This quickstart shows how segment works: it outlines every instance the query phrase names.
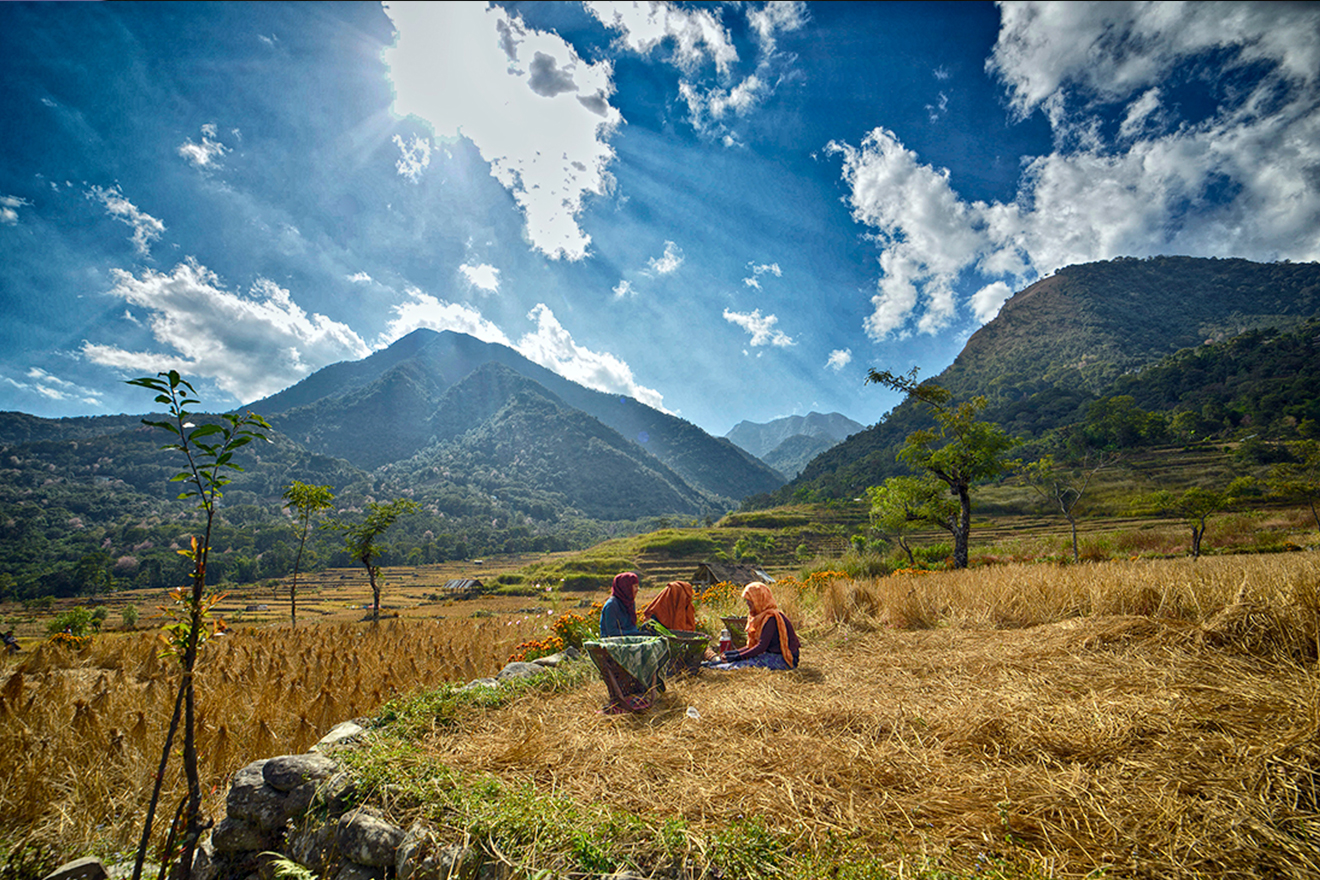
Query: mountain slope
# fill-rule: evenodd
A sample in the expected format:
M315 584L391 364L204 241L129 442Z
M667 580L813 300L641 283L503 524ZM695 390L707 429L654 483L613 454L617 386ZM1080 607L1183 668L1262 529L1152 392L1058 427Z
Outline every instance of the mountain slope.
M752 454L764 460L766 455L790 438L799 435L815 438L826 438L836 444L865 427L839 413L824 414L812 412L804 416L788 416L760 424L747 421L740 422L724 436L731 441Z
M706 499L645 451L593 417L565 405L543 387L499 364L487 363L446 391L443 404L430 424L437 440L406 462L398 462L386 469L388 476L424 491L429 480L445 473L461 472L499 483L499 492L515 491L520 486L531 486L594 518L617 520L664 513L696 514L708 508Z
M329 402L363 389L405 364L412 364L414 381L419 387L426 378L441 392L487 362L500 364L546 388L567 406L579 409L635 442L695 488L714 496L733 499L771 490L784 482L781 474L728 441L712 437L690 422L661 412L629 398L588 389L535 364L508 347L450 331L418 330L362 361L339 363L320 371L292 387L248 406L266 417L288 415L279 423L296 436L316 436L308 427L313 411L306 406L330 407ZM364 441L338 437L320 450L336 455L361 449ZM417 443L406 455L416 453L428 438L410 434ZM400 449L392 446L387 454L396 455ZM405 429L397 434L402 447Z
M990 402L985 416L1020 436L1037 436L1052 427L1078 421L1087 403L1114 391L1117 380L1183 350L1261 327L1291 328L1320 313L1320 264L1272 263L1180 257L1157 257L1141 260L1130 258L1068 267L1010 297L997 317L977 331L951 366L933 380L953 391L957 400L983 394ZM880 422L814 458L796 479L762 500L854 497L864 489L904 470L893 459L908 433L930 423L919 407L904 402ZM904 364L877 364L878 368L902 371Z

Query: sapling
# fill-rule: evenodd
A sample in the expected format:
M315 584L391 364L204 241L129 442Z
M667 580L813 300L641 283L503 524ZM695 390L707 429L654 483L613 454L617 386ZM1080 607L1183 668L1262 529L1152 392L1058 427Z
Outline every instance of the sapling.
M285 507L296 510L299 534L299 542L290 591L290 603L291 625L296 627L296 603L297 581L305 545L312 519L320 512L332 507L334 496L330 486L305 484L299 481L295 481L285 489L282 497L286 500Z
M195 698L193 674L199 647L206 637L205 619L217 598L207 596L205 585L213 522L222 487L230 482L224 470L243 471L233 460L234 452L255 439L270 441L264 431L271 429L264 419L250 412L245 415L222 414L218 420L196 425L189 407L199 404L194 387L175 370L127 382L156 392L155 401L168 407L168 418L160 421L142 420L144 424L170 432L176 439L161 448L182 453L187 467L169 480L186 484L188 488L176 497L196 500L197 508L204 513L205 527L201 538L194 536L189 549L178 551L193 563L191 592L182 586L171 592L175 613L164 634L169 650L179 657L182 675L131 878L139 880L149 844L156 806L182 710L184 734L183 761L188 787L186 806L181 805L183 835L176 877L190 880L194 853L203 828L200 812L202 795L196 748ZM161 867L162 880L168 868L171 847L167 847L167 855Z

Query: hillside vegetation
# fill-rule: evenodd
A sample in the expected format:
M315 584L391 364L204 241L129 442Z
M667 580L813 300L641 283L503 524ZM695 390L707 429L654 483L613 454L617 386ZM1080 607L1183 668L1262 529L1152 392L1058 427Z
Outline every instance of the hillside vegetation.
M984 395L988 404L984 417L1022 439L1033 440L1076 426L1095 429L1092 441L1099 447L1121 448L1211 437L1230 439L1253 435L1281 440L1320 436L1320 385L1315 382L1320 353L1320 264L1260 264L1239 260L1156 257L1143 260L1125 259L1068 267L1011 297L996 318L976 332L951 366L932 380L962 399ZM755 507L789 501L849 498L905 470L894 460L908 434L933 424L921 406L904 401L873 426L818 456L790 484L746 502ZM1126 406L1130 425L1105 434L1103 423ZM900 371L905 365L875 365Z

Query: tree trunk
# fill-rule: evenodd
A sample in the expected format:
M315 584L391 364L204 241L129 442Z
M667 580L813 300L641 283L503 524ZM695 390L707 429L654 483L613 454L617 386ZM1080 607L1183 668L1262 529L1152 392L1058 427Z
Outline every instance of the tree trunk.
M1070 524L1071 530L1073 560L1075 564L1080 561L1079 552L1079 547L1076 520L1075 517L1068 513L1067 518Z
M957 527L954 532L954 569L965 569L969 562L970 504L970 490L968 485L958 485L956 489L960 506L959 517Z
M369 563L366 563L373 597L372 619L373 623L378 623L379 619L380 605L380 589L376 579L376 568Z

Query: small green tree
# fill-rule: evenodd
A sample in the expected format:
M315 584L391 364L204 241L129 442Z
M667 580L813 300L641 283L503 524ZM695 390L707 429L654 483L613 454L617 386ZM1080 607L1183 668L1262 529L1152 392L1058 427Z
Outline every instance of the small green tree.
M1249 477L1240 477L1231 482L1225 490L1217 490L1194 486L1177 495L1166 490L1161 490L1149 496L1144 506L1148 511L1176 516L1191 528L1192 536L1190 552L1194 559L1199 558L1210 517L1233 506L1252 485L1254 481Z
M1052 506L1058 509L1070 524L1073 556L1074 563L1080 560L1077 527L1078 507L1096 474L1117 462L1120 458L1117 454L1101 451L1085 454L1081 459L1065 464L1058 464L1052 455L1046 455L1026 466L1022 472L1029 486Z
M1292 452L1298 460L1274 465L1270 470L1267 482L1272 494L1280 497L1300 500L1309 506L1318 530L1320 530L1320 515L1317 511L1317 502L1320 498L1320 442L1308 439L1294 445Z
M321 512L332 507L334 496L330 486L305 484L299 481L295 481L285 489L282 497L286 500L285 508L294 508L296 518L299 541L297 553L295 559L290 595L291 626L296 627L296 602L297 580L306 541L312 520Z
M93 612L82 606L78 606L59 613L47 626L47 632L52 635L65 632L73 636L81 638L87 634L88 629L94 626Z
M908 435L897 457L918 474L926 473L944 483L959 505L958 517L952 532L954 543L954 568L967 568L971 520L971 487L978 482L998 476L1012 465L1004 455L1018 443L998 426L977 418L987 405L985 397L976 397L955 407L950 405L953 393L931 382L918 383L915 369L901 376L887 372L868 371L867 383L875 383L903 392L926 406L936 423L936 429L921 429Z
M203 827L201 812L202 792L195 739L196 725L194 670L200 646L205 638L205 618L214 601L205 595L206 571L214 519L223 487L230 482L226 470L243 471L232 459L236 451L255 439L269 440L264 431L271 427L254 412L243 416L227 413L198 427L189 408L200 403L192 385L173 370L127 382L156 392L155 401L167 407L167 420L142 420L144 424L169 432L176 440L161 447L182 454L187 468L172 477L171 482L183 482L189 487L177 496L180 500L194 499L204 516L204 533L200 540L194 535L190 549L181 551L192 563L191 591L180 588L172 593L176 609L183 609L165 629L171 651L179 658L182 674L171 723L168 729L131 880L139 880L149 844L156 806L183 708L184 747L182 757L188 787L179 862L174 876L183 880L190 879L194 855ZM172 852L172 832L165 851Z
M122 609L121 614L124 628L131 630L135 628L140 618L140 612L136 605L132 604L128 604Z
M867 491L871 506L870 515L872 526L887 538L894 541L906 554L911 568L916 565L912 549L907 539L908 533L922 527L935 526L949 531L952 536L956 527L960 511L959 506L943 484L931 475L891 477L879 486L868 487Z
M419 510L417 502L407 499L397 499L387 503L369 502L367 517L359 523L348 523L336 520L328 521L325 526L343 531L348 552L366 568L373 595L372 616L373 623L378 622L380 606L380 586L377 579L379 569L375 562L380 554L375 541L402 516Z

